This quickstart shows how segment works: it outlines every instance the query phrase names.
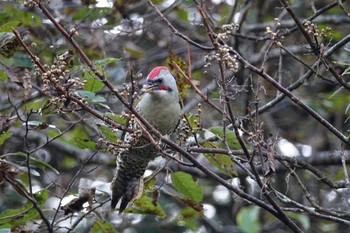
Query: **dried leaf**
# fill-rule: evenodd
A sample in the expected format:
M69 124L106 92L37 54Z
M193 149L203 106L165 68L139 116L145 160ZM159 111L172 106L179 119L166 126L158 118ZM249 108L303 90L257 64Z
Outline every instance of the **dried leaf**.
M271 134L267 140L267 156L268 166L264 174L264 179L266 183L269 182L272 177L275 173L275 157L274 144L272 139L272 135Z
M24 184L14 178L21 172L16 168L16 167L4 160L0 160L0 184L6 181L11 184L11 185L16 191L16 192L25 197L31 196L30 195L26 188Z
M87 189L79 195L79 197L74 199L64 206L62 208L65 212L64 211L64 215L68 215L68 214L80 211L83 209L83 205L87 202L89 203L89 207L91 207L93 200L95 196L95 188L89 188L91 189Z
M5 176L9 179L15 179L15 176L19 174L20 173L19 170L10 164L3 160L0 160L0 184L3 180Z
M159 195L160 195L158 188L157 190L155 190L153 191L151 196L152 198L152 203L155 207L157 204Z
M25 67L24 72L22 79L23 79L24 95L23 100L27 100L29 98L32 91L32 83L30 79L29 71L30 70L26 68Z
M10 121L8 117L6 116L0 116L0 134L8 130L10 125Z
M203 210L203 204L187 198L176 196L174 197L183 203L183 204L192 208L198 212L202 212Z
M74 56L74 54L72 50L67 50L67 51L60 55L59 55L58 59L65 62L66 63L68 67L72 67L73 66L73 62L72 60Z
M0 32L0 54L8 58L12 57L17 50L19 46L20 45L18 40L12 32L2 32L4 31Z
M17 66L18 67L11 67L7 69L6 68L6 73L11 81L24 88L24 95L23 100L27 100L30 96L32 91L32 85L30 75L30 68Z

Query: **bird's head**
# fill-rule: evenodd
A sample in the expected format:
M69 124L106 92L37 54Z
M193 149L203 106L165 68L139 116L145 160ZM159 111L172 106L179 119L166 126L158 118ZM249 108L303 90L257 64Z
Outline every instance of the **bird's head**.
M151 72L148 75L146 79L146 84L144 84L143 88L143 92L152 94L157 95L166 95L170 94L177 97L178 95L178 91L175 79L167 67L163 66L159 66L154 68L153 68Z

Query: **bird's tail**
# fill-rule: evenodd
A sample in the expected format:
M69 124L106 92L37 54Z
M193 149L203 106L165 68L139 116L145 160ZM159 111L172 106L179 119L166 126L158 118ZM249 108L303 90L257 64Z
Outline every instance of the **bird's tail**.
M138 177L128 178L124 176L121 172L117 171L112 181L111 186L112 193L111 208L114 209L118 203L121 198L121 203L119 209L119 213L122 213L130 202L132 202L136 199L137 199L142 195L144 183L142 177Z

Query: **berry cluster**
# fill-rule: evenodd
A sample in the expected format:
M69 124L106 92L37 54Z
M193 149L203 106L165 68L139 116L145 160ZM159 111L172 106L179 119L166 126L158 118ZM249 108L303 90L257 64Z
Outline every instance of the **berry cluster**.
M237 24L226 24L221 27L221 32L216 35L216 40L217 40L216 44L217 48L216 53L206 55L205 58L205 63L204 67L206 68L210 66L211 66L211 60L215 60L219 62L223 62L223 63L227 68L235 73L237 72L239 68L239 64L237 60L237 56L232 54L233 48L228 45L228 44L222 42L229 38L229 36L233 30L237 28Z
M304 20L303 22L303 26L304 26L306 31L309 35L314 37L317 38L325 39L332 36L331 29L330 27L327 27L319 29L317 25L317 24L310 22L312 21Z

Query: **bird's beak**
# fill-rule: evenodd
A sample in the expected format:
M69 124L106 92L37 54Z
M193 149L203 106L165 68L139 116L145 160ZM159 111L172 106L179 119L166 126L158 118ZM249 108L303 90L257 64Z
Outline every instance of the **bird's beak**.
M147 83L143 85L142 92L143 93L148 93L153 92L153 91L158 89L158 84L156 83L151 82L147 82Z

